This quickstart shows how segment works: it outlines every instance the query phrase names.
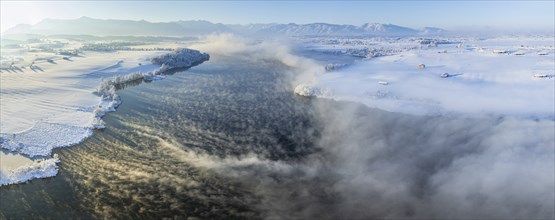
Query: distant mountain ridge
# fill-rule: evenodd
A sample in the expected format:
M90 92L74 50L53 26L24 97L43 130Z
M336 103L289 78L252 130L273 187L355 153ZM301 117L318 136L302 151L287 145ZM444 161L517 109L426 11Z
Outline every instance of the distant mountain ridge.
M422 33L418 30L400 26L390 24L370 23L363 24L362 26L331 24L325 23L297 24L291 23L289 24L278 24L263 28L258 31L259 33L272 34L280 33L279 34L303 36L310 35L339 36L396 36L419 35Z
M164 22L156 23L143 20L138 21L126 20L97 19L86 17L65 20L59 19L45 19L34 25L19 25L13 28L7 30L2 34L32 34L53 35L60 34L79 35L122 36L126 35L151 36L172 36L195 35L209 34L216 30L221 26L205 21L196 21L184 22L180 21L174 22Z
M298 24L293 23L283 24L274 23L268 24L256 24L240 25L213 23L208 21L200 20L165 22L150 22L143 20L138 21L128 20L97 19L86 17L82 17L77 19L45 19L34 25L28 25L24 24L18 25L5 31L2 35L17 34L31 34L52 35L59 34L82 35L110 36L195 36L216 33L230 33L256 35L262 36L273 35L302 36L400 36L440 34L447 32L442 29L429 27L419 30L391 24L367 23L360 26L322 23Z

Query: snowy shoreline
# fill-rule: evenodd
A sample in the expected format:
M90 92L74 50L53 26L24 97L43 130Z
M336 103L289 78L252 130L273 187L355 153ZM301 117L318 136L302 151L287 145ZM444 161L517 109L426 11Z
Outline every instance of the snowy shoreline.
M135 71L122 76L120 71L107 78L102 77L98 86L95 90L88 92L93 93L98 105L79 109L69 113L65 113L51 121L47 120L39 120L31 127L20 132L10 133L0 132L1 154L2 158L15 157L35 158L39 157L43 159L34 159L22 166L8 170L4 169L0 170L0 186L21 183L36 178L42 178L55 176L58 170L56 163L60 162L56 154L51 156L51 151L55 148L72 146L81 142L93 134L93 129L105 128L101 118L108 112L114 111L121 102L115 88L119 85L138 80L152 80L163 79L166 73L178 69L187 69L209 60L209 55L192 49L178 49L172 52L146 59L154 65L144 69L152 69L148 71ZM104 71L121 65L124 61L119 61L115 64L94 72ZM10 126L3 123L3 127Z
M156 80L165 78L165 73L177 69L184 69L193 67L209 60L210 56L205 53L200 53L199 51L190 49L179 49L171 53L152 58L151 62L154 64L161 65L159 69L154 70L147 72L138 72L120 76L116 76L107 79L103 79L94 93L102 97L98 107L93 112L95 116L92 126L95 128L104 128L104 124L101 119L105 114L107 112L112 112L121 104L121 100L116 93L116 87L133 81L142 80Z

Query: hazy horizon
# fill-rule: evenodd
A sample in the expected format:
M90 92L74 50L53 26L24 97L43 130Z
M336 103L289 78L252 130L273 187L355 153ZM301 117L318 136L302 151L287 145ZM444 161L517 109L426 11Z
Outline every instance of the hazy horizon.
M182 2L165 1L159 2L142 1L138 2L65 2L1 1L1 33L19 24L35 24L45 19L76 19L84 16L99 19L130 20L145 20L151 22L169 22L181 20L206 20L214 23L235 24L270 23L296 23L300 24L315 23L323 23L361 25L365 23L376 23L393 24L412 28L435 27L451 30L494 31L502 30L519 31L537 31L548 32L555 31L555 1L529 1L525 2L505 1L488 1L484 2L464 1L447 2L425 1L407 2L403 1L387 2L380 1L362 2L338 2L330 1L318 2L314 1L304 2Z

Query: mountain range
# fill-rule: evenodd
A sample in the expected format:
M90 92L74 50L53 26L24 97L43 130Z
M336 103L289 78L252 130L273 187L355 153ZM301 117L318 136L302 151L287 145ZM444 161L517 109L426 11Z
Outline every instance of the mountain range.
M297 24L293 23L283 24L274 23L266 24L257 24L239 25L215 23L201 20L166 22L150 22L143 20L138 21L128 20L96 19L87 17L83 17L76 19L45 19L34 25L21 24L7 30L1 35L20 34L28 34L51 35L61 34L76 35L115 36L195 36L216 33L226 33L245 34L262 36L273 35L302 36L381 36L394 37L420 35L437 35L445 33L445 30L438 28L428 27L421 29L415 29L391 24L367 23L360 26L323 23Z

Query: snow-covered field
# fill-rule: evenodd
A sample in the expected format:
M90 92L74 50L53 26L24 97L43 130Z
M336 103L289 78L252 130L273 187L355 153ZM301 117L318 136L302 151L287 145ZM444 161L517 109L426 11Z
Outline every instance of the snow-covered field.
M387 111L421 115L463 114L469 116L479 114L488 114L532 118L554 118L555 98L555 42L553 37L507 37L490 39L455 39L423 41L402 39L387 41L341 40L313 41L309 42L307 48L325 53L335 52L349 55L353 52L390 51L379 56L369 55L364 59L319 75L311 82L307 82L298 86L294 91L300 95L322 97L334 99L359 102L371 107L379 108ZM418 68L421 63L423 68ZM434 42L445 42L438 44Z
M94 128L100 128L104 125L100 118L106 111L113 111L119 102L112 83L121 83L125 76L132 75L134 79L144 79L147 73L152 75L176 67L189 67L204 61L208 57L198 57L194 51L183 51L191 56L182 56L185 60L176 59L168 67L166 60L152 64L151 59L161 56L170 52L153 50L151 51L124 51L102 52L84 51L78 56L66 57L49 53L38 53L30 52L21 54L10 67L3 66L0 76L0 88L1 102L0 115L1 119L0 128L0 140L2 144L0 176L0 185L22 182L32 178L45 177L56 175L58 159L55 155L51 157L52 148L69 146L80 142L91 135ZM111 95L98 94L98 89L101 84L111 91L102 91ZM163 58L176 58L172 54ZM179 65L174 62L180 62L187 65ZM43 159L28 159L39 157ZM113 78L117 80L105 80Z

